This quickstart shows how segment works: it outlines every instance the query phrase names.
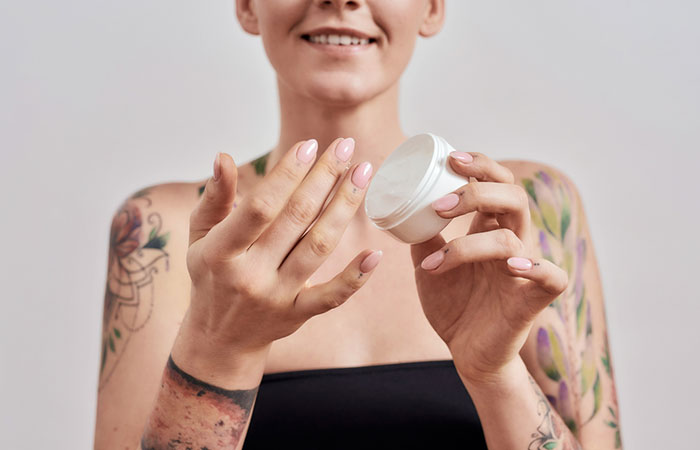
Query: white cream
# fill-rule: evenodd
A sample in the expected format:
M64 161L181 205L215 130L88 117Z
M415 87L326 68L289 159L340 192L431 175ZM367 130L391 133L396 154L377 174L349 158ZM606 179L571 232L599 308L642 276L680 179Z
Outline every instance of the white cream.
M407 140L394 150L378 169L371 182L365 198L365 210L368 216L379 229L386 230L396 238L407 243L417 243L425 241L438 234L451 220L440 217L432 208L431 202L467 184L468 180L456 174L447 162L449 153L454 150L442 137L428 133L415 136Z

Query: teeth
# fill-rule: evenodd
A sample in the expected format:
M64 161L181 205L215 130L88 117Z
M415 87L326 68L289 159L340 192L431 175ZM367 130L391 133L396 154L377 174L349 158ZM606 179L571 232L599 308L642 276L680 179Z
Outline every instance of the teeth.
M345 35L338 35L332 34L330 35L320 35L310 36L309 40L314 43L336 45L369 45L369 39L365 38L360 38L355 36Z

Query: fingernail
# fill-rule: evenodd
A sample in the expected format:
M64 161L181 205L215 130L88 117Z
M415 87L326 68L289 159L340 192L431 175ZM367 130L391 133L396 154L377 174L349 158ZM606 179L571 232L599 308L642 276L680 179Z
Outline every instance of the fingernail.
M335 149L335 153L338 158L342 161L347 162L351 158L355 145L354 139L350 138L346 138L338 143Z
M352 175L351 180L354 185L360 188L364 188L366 186L369 179L372 173L372 167L371 163L367 162L363 162L355 168Z
M441 265L444 260L444 250L438 250L425 258L421 263L421 267L426 270L431 270L435 269Z
M308 163L314 159L318 146L318 142L314 139L310 139L305 142L298 148L297 153L297 159L305 163Z
M464 163L469 163L473 161L473 156L468 153L464 152L456 151L454 151L450 153L451 157L460 161Z
M507 260L507 264L512 267L518 270L528 270L532 268L532 261L526 258L518 257L512 257Z
M360 265L360 271L363 273L367 273L374 269L380 261L383 253L380 249L379 251L375 251L370 254L364 258Z
M221 165L220 158L222 153L218 152L215 158L213 166L213 177L214 181L218 181L221 175Z
M445 196L440 198L436 200L431 204L434 210L439 211L447 211L453 209L459 202L459 196L454 193L450 193Z

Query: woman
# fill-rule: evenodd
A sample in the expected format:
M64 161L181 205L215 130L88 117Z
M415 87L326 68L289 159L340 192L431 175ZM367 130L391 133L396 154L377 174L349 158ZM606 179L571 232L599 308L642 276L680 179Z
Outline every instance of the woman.
M398 120L398 81L410 58L417 37L437 34L444 21L444 0L236 0L237 17L245 31L260 36L277 75L282 123L278 146L259 159L238 167L227 153L216 155L212 177L200 183L170 183L141 190L125 201L113 220L103 326L103 343L95 446L101 448L232 448L321 448L484 448L620 448L618 412L607 340L601 284L581 200L572 182L555 168L525 161L494 161L480 152L453 152L449 164L471 182L432 204L438 215L454 219L441 234L422 244L404 245L372 226L360 207L374 168L405 138Z

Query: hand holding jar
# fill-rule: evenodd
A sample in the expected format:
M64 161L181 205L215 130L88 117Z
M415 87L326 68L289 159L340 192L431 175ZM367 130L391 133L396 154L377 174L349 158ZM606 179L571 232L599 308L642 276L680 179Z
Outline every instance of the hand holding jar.
M431 325L448 345L458 370L465 379L477 382L496 376L517 360L535 317L567 287L568 277L565 271L547 260L535 257L538 253L532 234L528 198L524 189L514 184L514 175L509 169L480 153L457 152L441 137L423 133L407 140L389 156L379 169L368 190L364 209L375 225L403 242L410 243L418 292L424 312ZM440 232L452 219L470 213L475 213L466 235L446 243Z

